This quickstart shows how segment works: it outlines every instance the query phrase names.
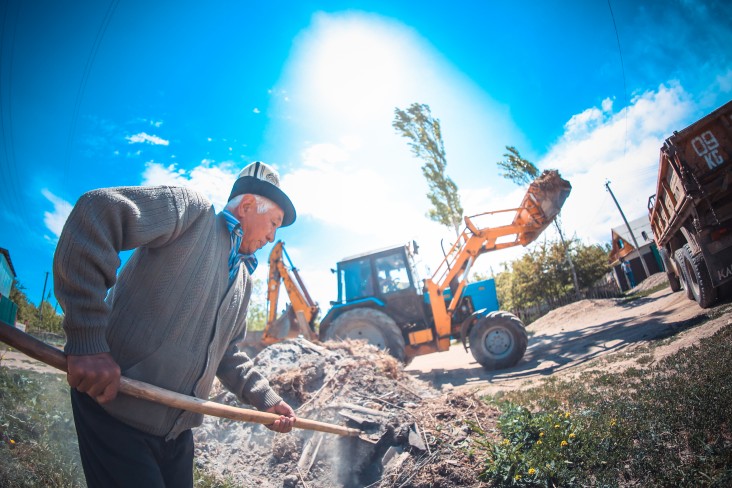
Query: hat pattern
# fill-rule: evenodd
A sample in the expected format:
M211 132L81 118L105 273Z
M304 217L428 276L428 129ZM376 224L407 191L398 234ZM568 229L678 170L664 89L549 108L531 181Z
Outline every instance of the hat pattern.
M296 211L290 199L280 188L280 181L279 176L276 170L262 161L257 161L250 164L240 172L235 182L228 200L231 200L234 196L248 193L257 194L268 198L278 205L284 212L282 227L292 224L296 217Z

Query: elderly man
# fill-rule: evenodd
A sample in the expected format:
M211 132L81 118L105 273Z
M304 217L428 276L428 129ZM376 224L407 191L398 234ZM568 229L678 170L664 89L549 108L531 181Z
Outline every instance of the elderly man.
M59 240L54 259L54 284L57 298L63 309L69 386L83 467L89 487L190 487L193 483L193 444L191 428L201 424L202 416L117 393L121 374L177 392L207 399L215 376L242 401L281 416L268 428L278 432L290 432L295 419L293 410L273 390L266 379L252 367L252 361L236 347L246 333L246 314L252 288L251 275L258 263L253 253L275 239L277 228L293 224L296 217L294 206L280 187L278 174L269 166L258 161L244 168L235 182L225 209L217 215L207 198L190 189L178 187L124 187L95 190L83 195L72 210ZM132 255L117 277L121 251L134 249Z

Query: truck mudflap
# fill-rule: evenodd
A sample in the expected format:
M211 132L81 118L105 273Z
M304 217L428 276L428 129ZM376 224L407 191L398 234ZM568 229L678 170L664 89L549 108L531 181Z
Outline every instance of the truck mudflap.
M706 246L702 246L702 252L713 286L716 288L721 285L732 281L732 234L726 236L718 241Z

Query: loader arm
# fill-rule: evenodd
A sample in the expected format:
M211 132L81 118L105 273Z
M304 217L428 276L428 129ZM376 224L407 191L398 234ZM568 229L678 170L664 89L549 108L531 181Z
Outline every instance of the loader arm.
M451 318L459 303L472 266L477 258L484 253L521 245L525 246L534 241L557 216L571 190L571 185L555 171L545 171L542 175L531 183L519 207L510 209L482 213L464 218L466 226L430 279L424 280L429 295L437 334L440 339L438 350L447 350L450 342L446 340L451 334ZM474 223L475 218L513 212L514 216L510 224L501 226L479 228ZM451 299L449 304L445 304L444 293L447 287L451 288Z
M282 340L286 336L296 336L301 334L310 339L317 338L313 330L314 322L320 311L318 304L313 301L298 272L292 263L282 241L278 241L272 249L269 259L269 270L267 300L267 323L261 339L266 344L271 344ZM288 317L277 317L277 309L280 291L280 287L283 282L293 314L288 323ZM289 332L280 330L284 326L289 328ZM295 319L293 324L291 318Z

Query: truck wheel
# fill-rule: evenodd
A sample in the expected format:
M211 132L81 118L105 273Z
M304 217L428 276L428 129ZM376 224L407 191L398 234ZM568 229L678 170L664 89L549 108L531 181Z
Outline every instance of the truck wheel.
M680 279L675 275L671 272L667 272L667 277L671 291L674 292L680 291L682 287Z
M693 255L688 244L686 244L679 250L682 258L681 263L685 278L685 283L693 298L702 308L707 308L711 306L716 299L716 290L712 285L708 270L702 254L700 253Z
M346 339L363 340L381 349L386 351L400 361L405 362L405 342L401 332L392 318L378 310L367 308L348 310L335 319L324 332L322 340L341 340Z
M474 358L485 368L489 370L495 370L508 368L516 364L523 356L527 347L528 339L524 325L516 316L507 312L497 311L489 314L475 323L470 332L469 337L470 350Z
M676 251L674 255L674 259L677 264L677 268L679 271L679 279L683 288L688 299L695 300L690 286L689 285L689 280L686 275L686 268L684 264L685 260L684 255L684 250L685 249L681 248Z
M676 276L673 271L673 267L668 253L665 248L659 246L658 252L661 259L666 270L667 277L671 291L674 292L680 291L682 287L680 277Z

